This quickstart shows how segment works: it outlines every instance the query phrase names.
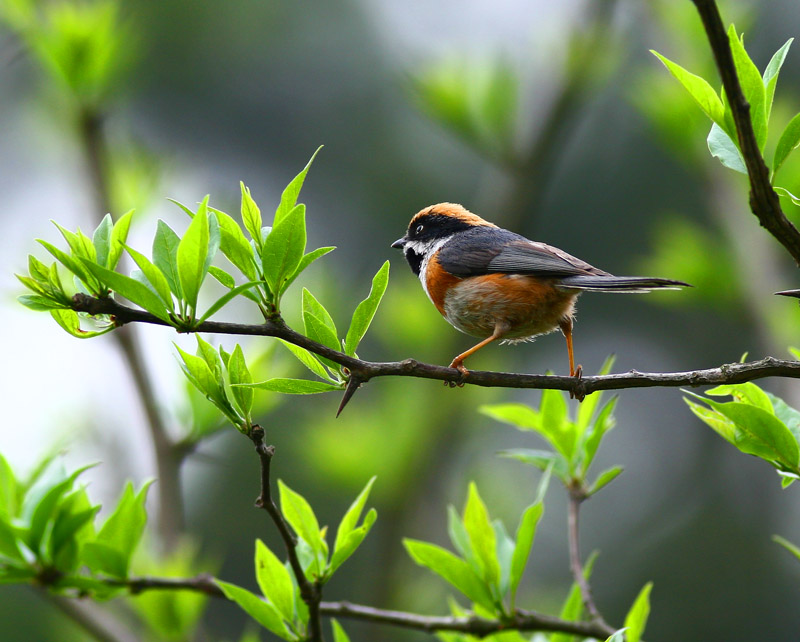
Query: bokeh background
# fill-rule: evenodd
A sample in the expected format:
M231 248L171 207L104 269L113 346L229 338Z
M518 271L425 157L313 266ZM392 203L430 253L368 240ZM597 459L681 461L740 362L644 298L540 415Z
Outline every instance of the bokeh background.
M212 205L238 213L239 179L248 184L266 216L277 203L282 189L322 143L300 199L307 204L310 245L339 248L310 269L307 284L343 327L382 261L392 260L390 287L359 355L372 360L416 359L443 364L472 343L441 320L399 254L389 248L416 211L434 202L453 201L529 237L546 241L616 274L644 273L690 281L694 290L635 297L587 294L580 301L575 340L577 359L590 374L613 352L617 370L670 371L694 369L769 355L785 358L787 346L800 344L798 303L771 294L798 285L797 268L749 214L745 178L721 167L704 146L709 124L648 49L715 79L712 60L691 2L670 0L391 2L383 0L176 2L121 2L128 67L104 108L114 174L114 215L138 208L132 245L148 249L158 217L183 230L185 216L164 197L191 204L210 193ZM797 640L800 565L770 539L776 533L800 542L800 503L795 486L784 491L768 465L737 453L691 414L677 389L622 390L615 428L600 452L597 470L620 463L626 472L583 508L582 548L601 551L592 579L597 604L610 622L619 623L643 583L655 581L647 639L693 641ZM534 495L539 471L495 455L501 448L542 446L535 437L496 423L476 411L484 403L514 400L537 404L538 392L447 388L431 381L377 380L364 387L339 419L333 419L339 396L287 397L263 394L260 418L277 450L274 473L309 498L323 523L334 524L369 477L379 476L371 500L380 518L361 550L326 587L325 597L436 614L447 611L444 584L412 563L402 548L403 535L446 544L446 505L463 506L469 479L510 530ZM127 478L140 482L155 475L144 417L119 352L110 336L82 342L67 335L45 314L31 312L15 302L28 252L44 257L34 238L57 239L51 218L71 229L95 226L94 198L68 97L48 80L11 25L0 26L0 240L3 342L1 452L23 472L52 450L63 450L69 466L102 461L89 475L93 497L112 501ZM258 463L248 442L227 427L204 441L183 469L189 547L220 577L254 589L253 539L279 545L272 527L251 505L258 489ZM552 485L520 600L523 606L553 612L569 589L564 492ZM137 328L162 412L175 436L193 424L216 425L215 415L187 392L170 342L193 348L194 341L159 328ZM725 21L735 21L759 69L800 27L796 0L720 2ZM0 620L5 640L82 640L85 636L33 589L0 586ZM471 367L524 372L567 371L566 350L558 334L519 347L490 346L473 359ZM794 46L780 75L772 127L779 131L800 106L800 51ZM199 640L239 639L245 618L234 605L216 600L207 610ZM250 359L260 354L265 376L302 375L300 367L265 338L243 342ZM416 641L426 635L343 622L354 640ZM800 407L800 388L792 381L768 380L762 386ZM286 297L287 321L297 326L300 290L296 285ZM257 310L229 307L218 318L257 322ZM782 170L785 187L800 187L797 158Z

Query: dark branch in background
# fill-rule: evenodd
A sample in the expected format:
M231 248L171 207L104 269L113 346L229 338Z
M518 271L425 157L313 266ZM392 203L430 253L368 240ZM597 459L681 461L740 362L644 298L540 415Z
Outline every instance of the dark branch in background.
M49 603L84 631L94 640L98 642L136 642L136 638L131 632L121 630L120 624L94 609L95 604L89 604L55 594L46 589L38 593Z
M446 631L465 633L481 637L508 630L551 632L561 632L586 637L605 639L615 630L600 622L573 622L532 611L517 609L512 616L498 621L475 617L428 616L400 611L379 609L342 601L340 602L319 602L319 613L329 617L346 618L427 632ZM104 581L113 586L127 587L133 595L149 590L188 590L200 592L215 598L224 598L224 594L209 574L186 579L145 577L122 580L109 579Z
M579 483L568 488L569 499L568 508L568 538L570 565L574 581L579 587L584 606L592 621L611 630L610 635L614 630L605 621L596 606L593 599L588 581L585 575L580 555L578 518L580 505L587 495L581 486Z
M786 217L782 211L778 196L770 183L770 172L763 159L757 142L750 117L750 106L745 98L737 75L729 41L717 6L714 0L692 0L696 6L704 26L727 97L729 101L750 183L750 207L762 226L768 230L786 249L800 266L800 232Z
M671 387L711 385L739 383L772 376L800 378L800 362L767 358L758 361L726 364L714 368L672 373L644 373L633 370L625 373L577 378L567 376L505 373L472 370L463 379L464 383L486 387L553 389L568 391L579 397L596 391L651 387ZM352 357L316 342L288 327L280 319L257 325L207 321L197 325L192 331L222 334L268 336L280 338L345 366L361 384L375 377L388 376L400 376L449 381L462 381L461 372L448 367L423 363L412 359L396 362L371 362ZM165 322L145 311L126 307L109 298L100 299L78 293L73 298L73 310L94 315L101 314L112 315L118 325L136 322L167 326Z
M160 413L138 340L130 328L113 334L123 354L144 411L155 455L158 481L156 487L159 494L158 509L159 513L158 526L163 545L169 551L176 546L184 525L183 504L180 480L180 468L182 460L182 451L174 447ZM92 186L97 223L108 213L112 211L110 191L108 148L103 127L103 116L92 107L84 106L79 115L79 130L88 173Z
M285 545L288 559L297 582L301 598L306 603L309 613L309 633L308 642L323 642L320 614L321 588L320 583L309 581L306 577L298 557L296 548L297 541L284 517L272 498L270 482L270 473L271 461L275 451L274 446L266 446L264 429L257 425L251 427L250 436L261 462L261 490L256 502L256 506L265 510L273 521Z

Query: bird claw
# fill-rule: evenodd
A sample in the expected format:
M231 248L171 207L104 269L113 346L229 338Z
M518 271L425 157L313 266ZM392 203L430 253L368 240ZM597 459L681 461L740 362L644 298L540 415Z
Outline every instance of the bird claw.
M456 363L454 360L449 367L452 368L457 369L460 373L461 376L456 380L448 380L444 381L444 385L451 388L456 387L460 388L464 386L465 380L469 373L469 370L460 363Z
M585 394L575 392L574 390L570 390L569 393L570 399L576 399L581 403L585 398ZM570 375L579 381L582 377L582 365L578 365L574 372Z

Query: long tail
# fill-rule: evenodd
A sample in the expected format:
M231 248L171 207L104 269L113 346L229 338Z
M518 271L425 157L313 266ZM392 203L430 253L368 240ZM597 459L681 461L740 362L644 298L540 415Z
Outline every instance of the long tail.
M692 287L691 285L681 281L650 277L605 276L585 275L578 275L561 278L560 285L581 290L626 293L643 293L658 289L679 289L683 287Z

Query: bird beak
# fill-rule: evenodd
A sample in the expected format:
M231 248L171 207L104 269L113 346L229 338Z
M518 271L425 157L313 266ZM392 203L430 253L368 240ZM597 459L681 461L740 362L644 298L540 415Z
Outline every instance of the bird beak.
M391 248L398 249L404 249L405 246L407 241L405 237L402 237L391 244Z

